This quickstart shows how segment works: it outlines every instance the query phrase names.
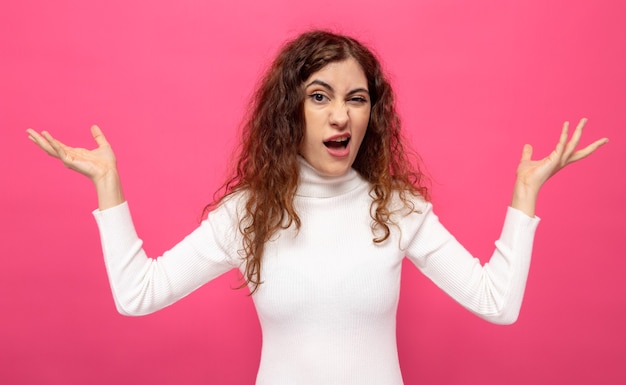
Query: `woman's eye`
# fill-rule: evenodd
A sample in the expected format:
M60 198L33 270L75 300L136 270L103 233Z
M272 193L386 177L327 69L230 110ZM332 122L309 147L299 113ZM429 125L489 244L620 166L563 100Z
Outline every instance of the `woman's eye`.
M360 104L367 103L367 99L361 96L356 96L358 97L354 97L348 100L355 102Z
M328 99L327 98L326 96L320 93L314 93L310 95L310 97L311 99L316 102L323 102Z

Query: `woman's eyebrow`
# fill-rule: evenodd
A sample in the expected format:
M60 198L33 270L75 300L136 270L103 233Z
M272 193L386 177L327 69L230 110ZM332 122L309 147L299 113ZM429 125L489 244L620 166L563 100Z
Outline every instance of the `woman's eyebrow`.
M317 85L321 86L325 88L330 92L334 92L334 91L333 87L329 84L321 80L317 79L315 79L305 86L305 88L307 88L313 85ZM369 92L368 89L364 88L357 88L348 92L347 95L352 95L356 93L363 92L368 94L369 96Z
M334 92L334 90L332 86L331 86L327 83L323 81L317 79L315 80L314 80L308 84L307 84L305 88L307 88L313 85L319 85L327 89L332 92Z
M369 96L369 92L368 89L364 88L357 88L348 92L348 95L351 95L362 92L368 94Z

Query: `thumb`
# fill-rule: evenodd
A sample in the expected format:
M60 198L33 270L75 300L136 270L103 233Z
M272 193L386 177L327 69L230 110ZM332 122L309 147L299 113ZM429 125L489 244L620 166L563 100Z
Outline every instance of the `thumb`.
M94 139L98 145L99 146L107 145L108 143L104 135L101 130L97 125L93 125L91 128L91 132Z
M527 161L531 160L531 158L533 150L532 146L529 144L525 144L523 148L521 160L523 161Z

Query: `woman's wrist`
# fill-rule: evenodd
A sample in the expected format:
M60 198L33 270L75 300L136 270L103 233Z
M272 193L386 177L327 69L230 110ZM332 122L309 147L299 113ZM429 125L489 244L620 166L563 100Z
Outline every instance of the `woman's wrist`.
M125 201L118 172L114 169L106 173L98 179L94 181L98 198L98 206L101 211L118 205Z
M510 206L523 212L530 217L534 217L535 213L536 205L539 189L529 185L518 179L515 184L511 204Z

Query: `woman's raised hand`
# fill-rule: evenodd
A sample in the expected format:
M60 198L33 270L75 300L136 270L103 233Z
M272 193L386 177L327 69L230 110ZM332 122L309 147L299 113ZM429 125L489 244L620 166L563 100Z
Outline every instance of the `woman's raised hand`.
M50 156L60 159L65 166L86 176L95 184L98 195L99 205L101 210L123 203L124 199L117 170L116 158L112 149L99 127L95 125L90 129L98 148L90 150L68 146L52 137L48 132L44 131L40 134L32 129L27 129L28 137Z
M600 147L608 142L607 138L600 139L581 149L577 150L582 135L582 131L587 121L584 117L578 124L571 138L568 142L569 132L569 122L565 122L562 129L559 141L553 151L546 157L540 160L532 160L532 147L528 143L524 146L521 159L517 169L517 176L515 189L511 206L519 209L525 212L530 216L534 216L534 212L537 194L545 182L559 171L568 165L584 158L590 155Z
M66 145L52 137L48 132L44 131L40 134L31 129L26 130L30 139L34 142L49 155L61 160L65 166L82 174L88 177L95 183L108 173L116 171L116 159L112 149L99 127L95 125L91 127L91 132L98 147L92 150L71 147Z

